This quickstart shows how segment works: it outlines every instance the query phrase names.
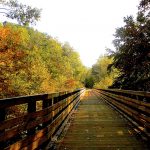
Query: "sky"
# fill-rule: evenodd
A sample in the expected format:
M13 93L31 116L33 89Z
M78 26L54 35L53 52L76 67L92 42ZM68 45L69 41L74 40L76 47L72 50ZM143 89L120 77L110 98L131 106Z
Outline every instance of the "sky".
M79 53L82 61L85 66L90 67L95 63L100 56L106 54L106 48L110 48L114 49L112 42L114 38L113 34L115 33L115 29L119 27L123 26L123 17L130 15L136 16L137 11L137 7L139 3L139 0L18 0L18 1L38 8L42 8L41 19L34 28L38 29L39 31L47 33L53 37L58 39L61 43L69 42L72 47Z

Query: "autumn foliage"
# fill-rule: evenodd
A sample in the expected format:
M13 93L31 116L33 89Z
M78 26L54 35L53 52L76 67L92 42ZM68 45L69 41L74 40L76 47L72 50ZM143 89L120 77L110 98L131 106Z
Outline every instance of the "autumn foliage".
M1 25L0 28L0 72L1 70L0 79L0 98L16 96L36 94L43 93L59 91L64 90L68 90L78 88L82 86L83 77L86 70L82 64L77 53L73 49L69 44L63 44L48 35L38 32L31 28L28 28L17 25L11 24L4 25L6 26Z
M7 95L9 96L18 94L17 93L14 89L13 90L12 83L13 75L15 74L21 69L25 68L25 66L23 62L23 60L26 55L25 51L23 49L23 45L20 44L24 41L23 40L21 36L21 31L13 29L13 31L9 26L3 27L1 25L0 30L0 68L1 72L0 79L0 93L2 96Z

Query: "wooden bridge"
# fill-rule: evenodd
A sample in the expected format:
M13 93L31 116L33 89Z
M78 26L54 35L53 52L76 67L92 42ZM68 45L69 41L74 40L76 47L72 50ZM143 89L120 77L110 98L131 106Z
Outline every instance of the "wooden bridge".
M0 99L0 150L31 150L35 149L42 150L50 149L67 150L81 150L79 149L94 150L104 149L119 150L123 149L132 150L146 150L150 149L149 145L150 139L150 102L149 104L150 96L149 92L108 89L110 90L101 90L97 89L91 90L79 89L74 91L46 94L12 98L8 99Z

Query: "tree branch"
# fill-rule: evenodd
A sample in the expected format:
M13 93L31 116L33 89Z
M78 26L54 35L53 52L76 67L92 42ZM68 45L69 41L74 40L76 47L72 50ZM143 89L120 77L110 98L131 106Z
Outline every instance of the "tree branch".
M7 15L9 14L5 12L0 12L1 13Z
M0 9L10 11L11 9L4 8L0 8Z

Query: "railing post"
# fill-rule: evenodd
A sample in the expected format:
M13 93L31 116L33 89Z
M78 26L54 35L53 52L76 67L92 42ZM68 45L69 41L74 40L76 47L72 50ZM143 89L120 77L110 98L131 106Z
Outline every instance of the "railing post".
M54 104L58 102L59 100L59 96L55 97L53 97L52 100L52 104Z
M53 100L52 95L47 95L47 97L43 100L42 107L43 110L53 105ZM45 123L43 123L43 126L42 124L43 128L45 127L52 122L52 118L51 120ZM48 114L47 113L47 115L48 115Z
M49 101L46 99L44 99L43 102L42 109L44 109L48 107L49 107Z
M28 103L28 110L27 108L28 113L36 112L36 101L34 101L30 100L32 101ZM33 129L29 129L27 132L28 135L31 135L35 133L35 128L31 128ZM29 122L31 121L30 119Z
M7 109L3 108L1 109L0 110L0 123L5 120L6 114L6 110ZM0 148L3 148L4 144L4 142L0 142ZM1 134L6 131L4 130L0 130L0 134Z
M6 111L4 107L3 109L0 109L0 122L5 120L6 115Z

